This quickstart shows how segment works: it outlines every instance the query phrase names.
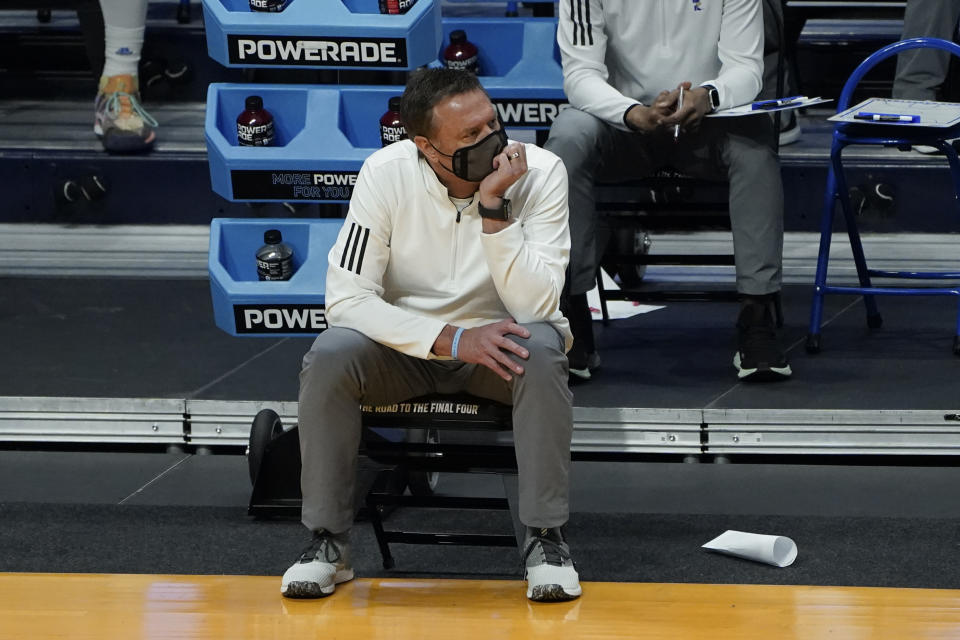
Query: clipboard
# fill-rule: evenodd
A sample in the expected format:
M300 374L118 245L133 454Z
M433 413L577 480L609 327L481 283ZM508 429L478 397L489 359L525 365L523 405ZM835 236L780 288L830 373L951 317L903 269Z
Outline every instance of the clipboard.
M799 99L782 106L770 108L757 109L753 108L754 102L749 103L717 111L706 115L705 117L734 117L773 113L779 111L802 108L825 103L833 101L833 99L817 97L810 98L802 95Z
M879 98L870 98L854 106L829 118L829 121L857 124L892 126L938 128L949 128L960 124L960 103ZM856 114L862 112L910 115L916 115L920 118L918 122L898 122L863 120L855 118Z

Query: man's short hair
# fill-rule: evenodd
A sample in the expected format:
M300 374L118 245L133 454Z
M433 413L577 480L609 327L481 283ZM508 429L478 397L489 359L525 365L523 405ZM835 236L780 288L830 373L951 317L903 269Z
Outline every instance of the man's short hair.
M401 98L400 115L410 140L419 135L429 137L434 130L433 115L434 106L448 97L476 90L480 90L485 92L477 77L469 71L442 67L438 68L424 68L414 71L409 78Z

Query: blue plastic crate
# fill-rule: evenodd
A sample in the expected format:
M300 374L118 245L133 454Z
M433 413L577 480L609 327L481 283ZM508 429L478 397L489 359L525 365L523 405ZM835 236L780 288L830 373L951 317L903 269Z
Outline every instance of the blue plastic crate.
M342 223L339 219L298 220L290 219L220 219L211 221L208 267L215 320L218 327L230 335L247 337L314 336L326 328L324 297L328 254L335 242ZM259 281L256 269L255 253L263 243L263 234L268 229L280 229L284 242L293 247L294 273L288 281Z
M350 199L355 181L364 160L380 146L379 119L387 109L389 97L401 95L403 86L268 85L211 84L208 91L205 131L213 190L230 201L346 202ZM262 96L265 108L273 114L275 126L275 147L244 147L237 144L236 117L242 112L245 98L253 94Z
M205 130L213 191L232 201L259 201L348 203L362 162L380 146L379 119L386 110L389 97L402 95L403 87L365 85L351 86L319 85L211 84L208 91ZM461 19L444 21L443 30L446 38L453 29L464 29L480 50L481 82L492 98L508 128L548 129L556 114L567 104L562 90L562 72L555 38L556 20L508 18L504 19ZM236 118L243 110L246 96L259 94L275 120L275 145L271 147L240 147L236 135ZM433 64L437 65L444 46L436 48Z
M378 69L411 70L434 60L440 36L441 16L439 3L434 0L420 0L404 15L383 15L379 13L378 0L293 0L281 13L251 12L248 0L203 0L208 52L213 59L228 67L292 67L330 69Z
M560 54L556 39L557 19L550 18L444 18L443 23L443 41L437 52L438 64L449 41L450 32L458 29L465 30L468 39L479 48L479 76L482 84L496 105L502 119L507 127L534 129L548 129L557 113L568 104L563 89L563 78Z

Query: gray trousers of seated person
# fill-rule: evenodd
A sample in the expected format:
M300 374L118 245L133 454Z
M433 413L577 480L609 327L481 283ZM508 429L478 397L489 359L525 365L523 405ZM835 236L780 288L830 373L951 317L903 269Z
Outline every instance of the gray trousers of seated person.
M530 352L527 360L509 356L524 366L524 373L507 382L484 366L455 361L421 359L407 355L376 342L355 330L331 327L319 335L304 358L300 375L299 434L302 464L301 485L303 497L302 523L311 530L325 529L338 534L349 529L353 523L358 452L361 433L361 404L390 404L426 394L463 392L511 405L519 489L519 519L530 527L556 527L568 520L570 449L572 433L572 404L563 337L547 322L524 325L532 334L527 340L514 335L508 336Z
M773 127L770 118L755 116L703 119L697 131L682 131L675 143L671 131L649 134L620 130L585 112L569 107L560 112L553 124L545 147L562 159L568 172L569 192L569 220L571 241L569 294L584 294L593 288L599 258L596 237L597 216L593 183L599 178L617 180L648 177L661 167L670 167L690 176L709 179L729 180L729 208L734 247L737 290L743 294L762 295L779 291L781 284L783 233L783 193L778 156L773 149Z
M946 79L951 58L950 52L929 48L918 48L897 55L897 65L892 91L892 97L898 99L927 100L937 100L937 91ZM920 37L933 37L951 41L955 40L958 19L960 19L960 0L909 0L905 9L901 39Z

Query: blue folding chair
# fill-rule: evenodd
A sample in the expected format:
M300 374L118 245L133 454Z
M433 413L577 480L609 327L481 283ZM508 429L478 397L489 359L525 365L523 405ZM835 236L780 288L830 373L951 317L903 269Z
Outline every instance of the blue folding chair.
M809 331L805 347L808 353L819 353L821 346L821 325L824 296L830 294L849 294L862 295L866 306L867 323L870 328L878 328L883 324L874 295L950 295L960 297L960 286L880 287L871 285L871 277L933 280L960 279L960 271L917 272L913 271L890 271L871 269L867 266L843 169L841 155L847 145L879 145L906 148L915 145L934 146L947 156L956 195L960 204L960 162L957 151L948 141L960 137L960 123L948 128L894 125L847 123L837 122L834 129L820 231L820 242ZM843 211L860 286L831 286L826 283L835 204L838 199ZM881 61L905 51L917 48L932 48L944 50L960 58L960 46L942 39L930 38L913 38L888 45L869 56L857 67L844 85L837 107L838 113L848 109L854 90L865 74ZM953 354L960 356L960 306L953 344Z

